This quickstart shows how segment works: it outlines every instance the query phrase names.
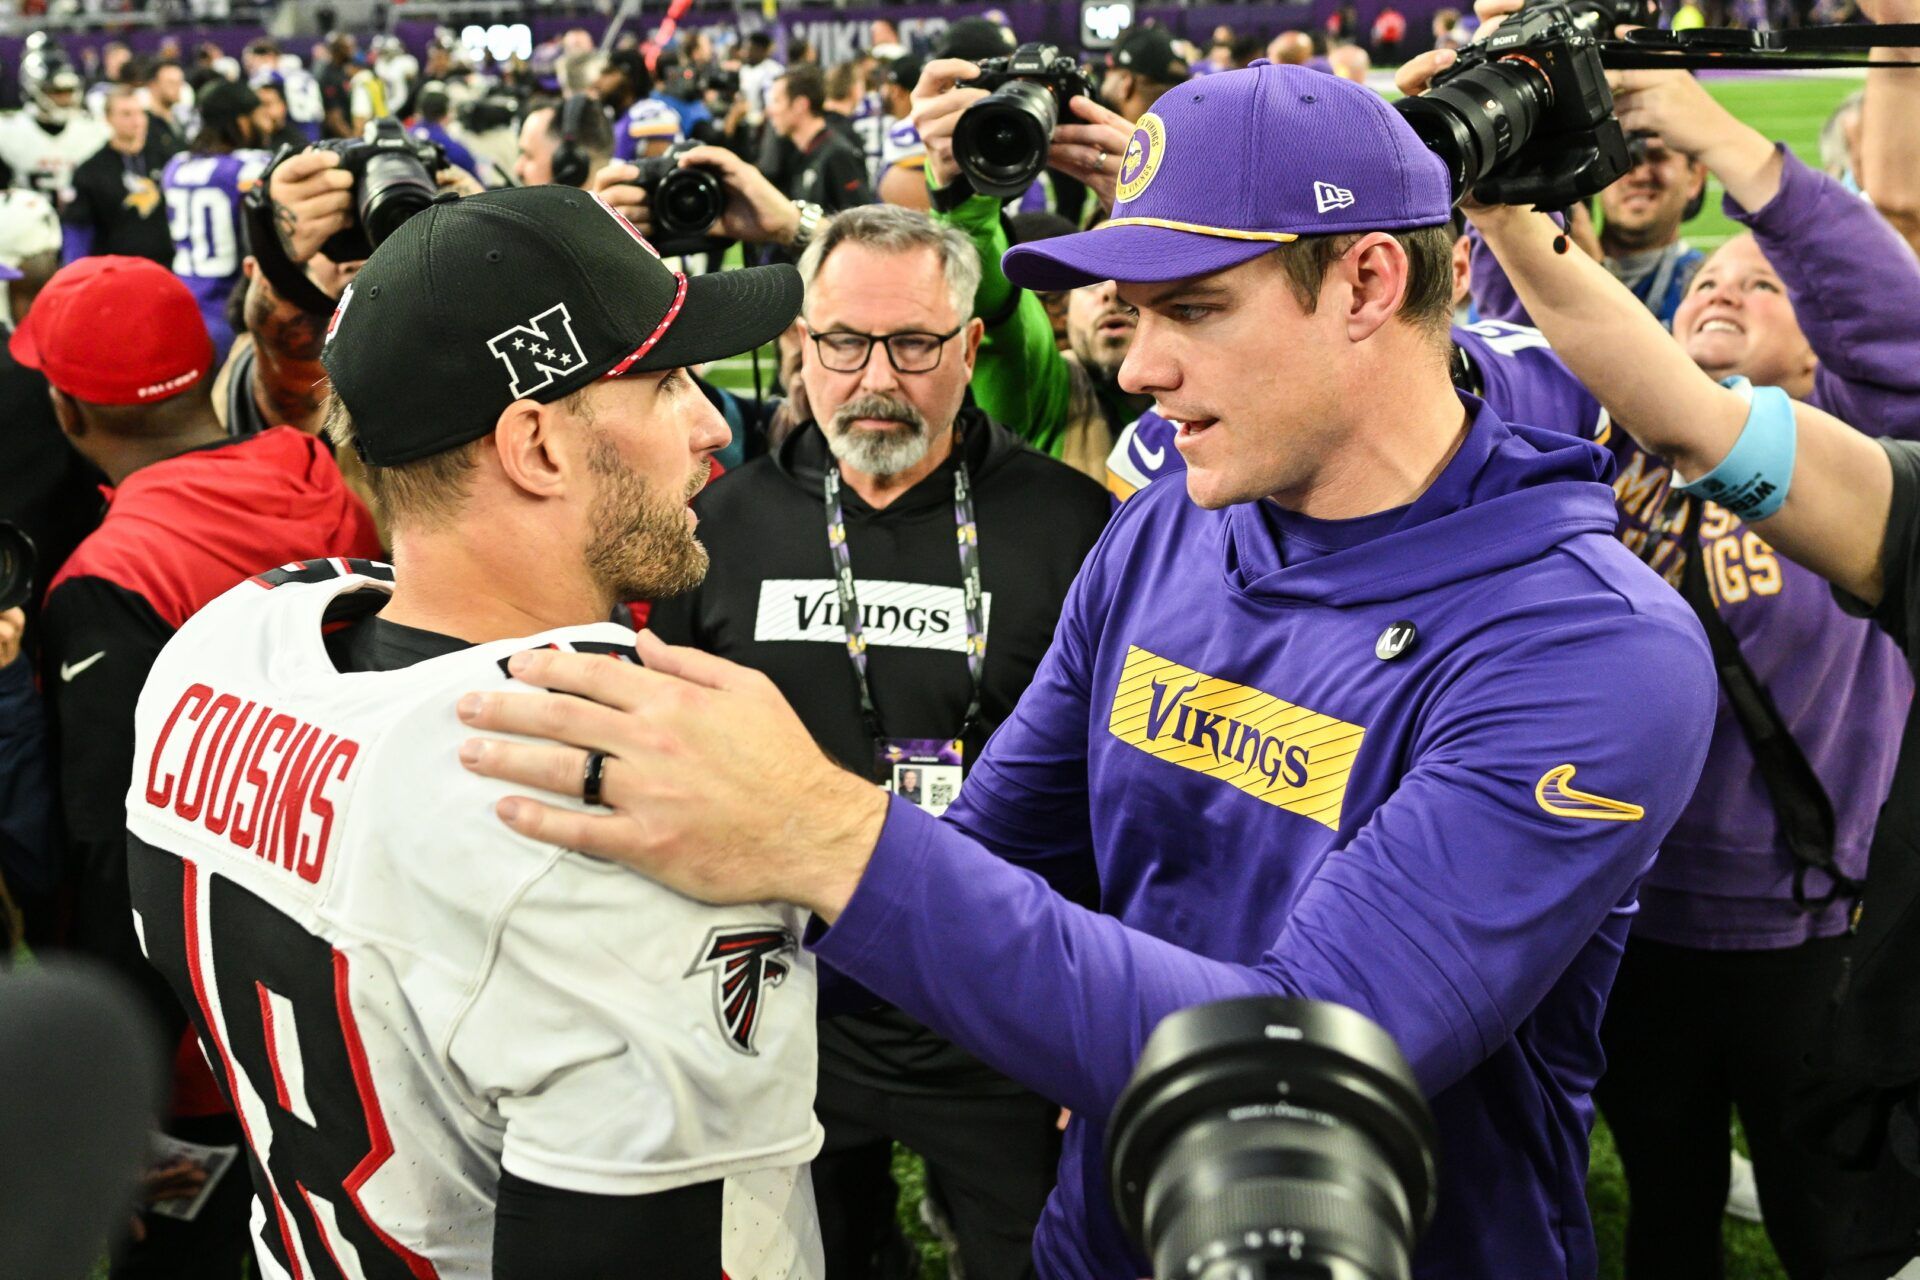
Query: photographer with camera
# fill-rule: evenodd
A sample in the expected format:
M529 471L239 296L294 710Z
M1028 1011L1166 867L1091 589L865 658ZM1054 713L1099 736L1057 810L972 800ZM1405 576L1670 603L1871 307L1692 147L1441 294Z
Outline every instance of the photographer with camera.
M1903 658L1881 632L1842 610L1815 575L1779 557L1768 540L1725 507L1677 492L1672 461L1635 443L1633 420L1612 436L1622 540L1682 592L1718 641L1726 689L1706 772L1648 881L1602 1031L1610 1065L1595 1094L1617 1140L1632 1197L1625 1256L1633 1277L1695 1277L1719 1266L1730 1112L1738 1111L1751 1153L1765 1227L1790 1276L1819 1276L1831 1255L1831 1207L1856 1198L1860 1185L1790 1144L1786 1120L1807 1079L1803 1058L1820 1042L1830 995L1843 976L1847 938L1879 806L1887 793L1912 686ZM1892 436L1920 439L1920 266L1872 206L1730 115L1685 71L1613 72L1619 125L1655 134L1724 184L1727 214L1754 229L1722 246L1701 268L1675 311L1672 336L1698 366L1715 377L1747 377ZM1416 91L1446 55L1431 55L1402 69L1402 87ZM1478 282L1506 278L1483 249Z
M1686 605L1618 544L1604 452L1563 433L1507 424L1450 382L1451 196L1447 169L1402 117L1367 88L1298 68L1259 65L1166 97L1130 136L1114 216L1095 230L1014 248L1005 263L1016 284L1049 289L1113 279L1140 319L1120 381L1179 422L1187 485L1157 484L1123 507L1077 577L1034 682L981 754L954 807L937 820L832 763L764 675L641 635L642 668L541 652L513 659L515 678L563 693L522 696L479 688L462 705L467 767L555 797L503 800L499 819L528 837L614 858L704 901L793 900L815 912L819 958L1072 1113L1057 1188L1034 1241L1039 1274L1080 1279L1187 1274L1126 1241L1100 1157L1104 1123L1155 1025L1177 1009L1233 995L1291 995L1345 1004L1380 1023L1402 1049L1438 1120L1440 1207L1411 1264L1418 1274L1477 1280L1596 1275L1597 1258L1584 1192L1591 1084L1602 1069L1597 1026L1642 878L1703 765L1715 699L1710 654ZM1195 1258L1212 1276L1325 1274L1330 1237L1365 1232L1384 1257L1331 1274L1404 1275L1410 1246L1343 1187L1298 1234L1232 1231ZM576 806L591 763L604 812Z
M1008 282L999 264L1010 243L1001 196L978 193L956 157L956 133L967 113L992 97L990 90L968 86L983 73L979 63L943 58L925 66L914 92L914 121L926 145L925 183L935 220L957 228L976 244L983 271L974 307L986 328L973 385L976 402L1038 449L1105 483L1107 459L1119 434L1152 405L1151 397L1127 393L1116 379L1134 334L1134 320L1109 281L1083 286L1068 293L1068 352L1059 351L1042 300ZM1058 112L1044 134L1032 134L1028 140L1046 149L1027 163L1046 163L1094 188L1104 208L1112 205L1114 176L1128 145L1130 122L1090 99L1090 86L1076 73L1058 89L1043 91L1048 109L1063 97L1070 114ZM1034 64L1051 68L1058 60L1049 46L1024 46ZM1005 59L985 65L1002 71Z
M1663 322L1671 327L1675 314L1706 254L1681 240L1681 226L1697 214L1703 202L1708 169L1696 154L1689 153L1645 123L1621 119L1631 138L1632 168L1598 194L1598 243L1604 264ZM1480 316L1529 323L1496 278L1475 278L1474 295ZM1482 22L1477 38L1483 40L1523 6L1524 0L1476 0L1475 12ZM1437 69L1449 65L1435 52L1422 57ZM1581 207L1573 215L1585 229L1587 211ZM1714 103L1713 112L1725 115Z

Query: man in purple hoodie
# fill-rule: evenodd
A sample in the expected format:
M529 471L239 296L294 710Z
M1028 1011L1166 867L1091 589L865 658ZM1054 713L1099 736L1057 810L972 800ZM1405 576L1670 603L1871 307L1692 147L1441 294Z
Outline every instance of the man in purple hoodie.
M1263 993L1330 1000L1361 1010L1393 1034L1431 1100L1440 1130L1440 1208L1414 1262L1421 1280L1592 1280L1598 1263L1583 1192L1600 1017L1641 880L1699 773L1711 725L1714 676L1698 626L1681 601L1617 542L1605 451L1566 434L1507 424L1449 381L1449 190L1439 163L1377 94L1303 69L1261 64L1170 93L1138 125L1121 165L1116 216L1094 231L1014 248L1005 264L1015 282L1043 290L1114 278L1141 318L1121 383L1153 395L1178 424L1187 484L1158 483L1123 507L1070 590L1052 648L944 819L931 819L830 763L761 675L641 636L642 667L525 656L514 675L575 696L472 694L460 712L476 728L555 737L567 746L471 739L461 756L475 770L577 798L592 767L608 811L509 798L499 816L531 838L612 856L707 901L796 901L830 926L813 941L820 958L1072 1111L1058 1187L1034 1240L1040 1276L1100 1280L1148 1273L1113 1216L1101 1155L1105 1120L1151 1029L1171 1011L1219 998Z
M1730 1111L1738 1111L1750 1146L1767 1231L1790 1276L1823 1274L1836 1260L1836 1225L1856 1210L1869 1185L1790 1145L1784 1128L1843 973L1854 893L1828 875L1800 870L1747 732L1724 696L1705 770L1647 882L1602 1034L1610 1069L1597 1094L1622 1156L1633 1202L1625 1248L1628 1274L1649 1278L1706 1276L1719 1268ZM1920 440L1920 264L1874 207L1726 112L1688 73L1657 71L1618 76L1615 103L1624 128L1659 132L1674 150L1702 161L1724 186L1726 213L1751 230L1718 249L1701 267L1676 307L1672 337L1713 377L1747 376L1883 436ZM1681 498L1668 461L1621 430L1611 435L1622 541L1680 588L1690 521L1714 607L1833 806L1832 859L1850 882L1864 877L1876 816L1887 795L1914 686L1905 659L1887 634L1838 605L1818 575L1776 552L1765 535L1718 504ZM1531 323L1497 260L1482 250L1474 260L1474 294L1483 314ZM1403 86L1416 89L1425 61L1403 71Z

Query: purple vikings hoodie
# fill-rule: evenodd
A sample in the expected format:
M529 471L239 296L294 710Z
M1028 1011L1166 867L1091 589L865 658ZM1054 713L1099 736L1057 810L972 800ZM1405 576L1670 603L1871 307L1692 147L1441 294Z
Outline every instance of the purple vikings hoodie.
M1684 602L1619 543L1605 451L1561 432L1509 425L1466 395L1472 429L1438 479L1412 505L1351 521L1312 521L1263 502L1203 511L1175 484L1156 484L1123 506L1078 576L1033 685L989 742L954 808L940 821L895 802L863 880L839 920L813 941L821 959L1072 1112L1057 1187L1035 1236L1036 1265L1047 1280L1124 1280L1150 1271L1116 1224L1103 1169L1104 1122L1153 1027L1172 1010L1250 993L1335 1000L1377 1019L1398 1041L1433 1104L1440 1131L1440 1209L1414 1263L1422 1280L1590 1280L1598 1265L1584 1194L1592 1085L1604 1066L1597 1033L1641 880L1702 767L1716 693L1706 642Z

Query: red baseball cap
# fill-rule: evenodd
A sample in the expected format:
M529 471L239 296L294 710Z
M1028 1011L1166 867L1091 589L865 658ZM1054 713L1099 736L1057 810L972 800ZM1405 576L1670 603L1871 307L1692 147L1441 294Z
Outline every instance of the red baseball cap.
M106 255L86 257L59 270L37 296L9 341L11 353L24 366L42 371L54 387L79 400L99 405L135 405L161 401L196 385L209 373L214 348L195 298L184 283L169 270L145 258Z

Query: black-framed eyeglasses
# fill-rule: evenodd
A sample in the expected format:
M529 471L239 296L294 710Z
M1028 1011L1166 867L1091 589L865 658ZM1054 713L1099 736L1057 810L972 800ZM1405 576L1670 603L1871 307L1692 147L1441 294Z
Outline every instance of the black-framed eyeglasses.
M965 329L964 324L943 334L918 331L910 331L881 335L872 335L844 330L810 334L823 367L838 374L862 372L870 361L873 345L884 342L892 367L899 373L926 373L938 367L947 343Z

